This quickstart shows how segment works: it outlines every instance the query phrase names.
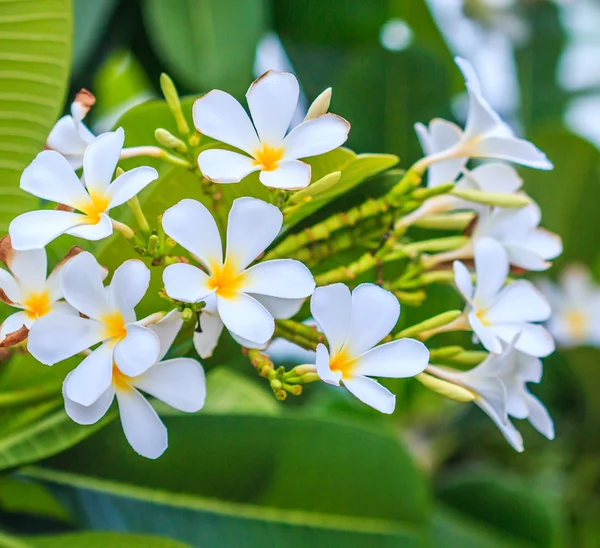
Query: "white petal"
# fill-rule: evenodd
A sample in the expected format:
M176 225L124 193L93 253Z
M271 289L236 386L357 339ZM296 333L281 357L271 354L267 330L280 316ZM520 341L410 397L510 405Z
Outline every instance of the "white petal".
M331 352L337 354L346 342L350 328L352 315L352 297L349 288L342 283L337 283L317 288L313 293L310 306L312 315L327 338Z
M262 343L257 343L241 336L235 333L230 331L230 335L234 340L236 342L241 346L245 348L253 349L257 349L263 351L267 349L270 343L270 339Z
M193 336L193 342L196 350L201 358L207 358L212 356L213 352L217 345L223 329L223 323L216 311L211 313L205 310L200 314L199 325L196 329Z
M214 292L208 285L210 279L208 275L195 266L183 263L176 263L165 268L163 275L163 280L167 295L173 299L184 302L193 303L198 302Z
M275 319L288 319L294 316L300 310L305 299L288 299L250 293L249 294L263 305Z
M229 94L219 90L214 90L195 101L193 108L193 116L194 124L198 131L215 139L233 146L251 154L260 147L260 142L250 119L238 101Z
M344 349L352 357L358 356L369 350L390 333L398 320L400 313L400 305L397 298L390 292L374 284L364 283L355 288L352 293L352 310L350 327Z
M287 299L295 299L309 297L315 289L314 279L310 271L305 265L298 261L290 259L279 259L260 263L248 269L245 274L243 286L240 290L246 293L254 293Z
M297 159L320 155L340 147L347 139L350 128L350 124L344 119L334 114L329 113L303 122L294 128L284 139L283 144L285 148L284 159Z
M103 326L97 322L77 316L59 313L52 313L41 318L35 322L30 331L28 339L28 351L40 362L47 365L51 365L75 355L101 341L104 336Z
M19 287L17 283L11 274L5 270L0 268L0 288L11 301L18 304L21 300L21 292Z
M330 367L330 355L325 344L319 343L316 348L316 370L320 379L329 384L339 386L342 379L342 373L340 370L332 371Z
M0 342L4 341L7 335L17 331L24 326L29 328L33 324L35 320L30 319L25 312L19 311L9 316L4 320L0 326Z
M522 180L514 168L507 164L496 162L493 162L478 166L469 172L467 176L475 182L476 188L488 192L494 192L510 194L517 192L522 185Z
M123 314L130 314L136 305L141 301L147 290L150 282L150 272L148 268L141 260L135 259L131 259L126 261L115 271L108 290L111 305Z
M222 264L222 246L219 231L213 216L206 207L196 200L184 199L164 213L162 222L165 233L195 256L204 266L210 269L213 264Z
M261 171L259 177L261 183L268 187L289 190L296 190L305 188L309 185L311 177L311 166L299 160L285 160L279 162L275 169L267 171Z
M494 132L509 133L507 126L479 93L467 84L467 91L469 99L469 107L463 140L469 144L467 152L469 156L474 156L475 150L479 150L481 142L486 135ZM495 155L490 157L496 157Z
M344 386L356 397L364 403L385 414L390 414L394 412L396 397L389 390L374 380L366 377L358 376L343 380Z
M242 271L264 251L278 235L283 221L283 215L277 207L257 199L248 197L235 199L228 216L226 262L235 265L236 271Z
M210 149L200 153L198 160L198 165L202 173L208 180L219 183L236 183L240 181L249 174L260 169L260 165L255 163L253 158L231 151L216 149Z
M20 186L23 190L40 198L77 208L80 204L89 202L89 196L69 163L62 155L55 151L46 151L40 153L27 168L23 171L20 182Z
M492 158L496 158L513 162L534 168L545 170L553 169L553 165L548 159L545 154L529 141L512 137L487 137L479 142L470 149L472 157Z
M487 238L483 238L475 242L474 250L475 269L477 277L477 282L474 297L473 299L477 306L484 307L488 305L498 292L505 282L509 271L509 265L505 250L502 245L494 240Z
M265 307L252 297L243 293L237 293L235 297L227 299L217 296L217 305L219 315L226 328L244 338L259 344L265 343L272 337L274 330L274 320Z
M96 349L81 362L70 374L68 378L65 382L64 393L67 398L81 405L86 406L91 405L98 400L105 391L111 386L112 380L113 356L113 345L105 343Z
M545 406L541 402L540 400L531 394L528 394L528 400L529 412L528 419L534 428L537 430L547 438L553 440L555 436L554 423Z
M355 374L361 376L365 375L378 377L403 378L414 376L424 371L429 361L429 352L424 344L412 339L397 340L375 347L361 355L356 362Z
M162 360L168 352L176 338L183 324L180 312L176 309L174 309L157 322L148 326L148 329L155 333L159 341L160 348L157 360L158 361Z
M111 220L107 214L104 213L100 215L100 220L95 224L86 223L66 231L67 234L92 241L95 241L103 239L109 236L113 233L113 229Z
M497 324L490 327L494 334L505 342L511 343L518 334L520 336L515 343L515 348L529 355L536 357L545 357L552 353L555 349L555 344L553 338L543 326L535 324L523 323L516 323L512 324Z
M488 327L483 324L476 315L475 313L471 312L468 316L468 321L473 331L480 341L483 346L489 351L498 354L502 354L502 344L494 332Z
M206 385L204 371L202 367L197 361L190 358L176 358L155 364L132 382L135 387L151 395L178 410L191 413L199 411L203 407L206 395Z
M20 251L13 252L9 262L9 267L15 278L18 282L24 294L27 292L40 293L46 289L47 258L45 249L36 249L38 250Z
M24 250L39 249L44 247L53 240L73 228L87 223L87 216L72 212L51 210L40 210L28 212L18 216L10 223L9 232L13 248L17 250Z
M537 288L530 282L526 280L518 280L511 283L504 288L490 306L486 314L486 318L489 322L494 323L534 322L543 321L549 318L551 313L551 309L549 303Z
M132 377L139 375L156 363L160 349L160 343L158 337L154 332L147 328L136 324L130 324L126 326L127 334L124 339L117 343L114 348L114 360L119 369L126 375Z
M470 272L466 266L460 261L454 261L453 266L455 285L468 303L473 297L474 290Z
M83 156L89 143L94 137L88 129L80 122L79 123L84 129L78 131L77 122L69 115L65 115L58 120L52 129L47 139L46 144L48 148L56 151L63 155L69 162L73 169L78 169L82 167L83 163ZM82 137L82 134L86 135L86 131L89 141Z
M516 451L521 452L524 450L522 436L508 419L505 421L500 418L489 406L488 402L484 400L475 400L475 403L491 418L505 438Z
M90 193L104 196L112 179L115 169L120 158L121 150L124 143L124 132L122 128L118 128L116 131L104 133L96 138L86 149L83 161L83 171L85 178L85 183L87 188Z
M107 293L104 288L100 266L94 256L87 252L83 252L72 259L64 266L60 280L61 290L67 302L80 312L91 318L97 319L112 312Z
M168 446L167 430L157 414L148 401L137 391L137 390L132 389L128 390L117 390L116 394L119 407L121 422L126 438L133 449L142 456L151 459L155 459L162 455Z
M530 232L521 243L521 248L535 253L544 260L549 260L558 257L562 252L562 241L560 236L543 229L537 229ZM509 256L513 251L509 250ZM514 265L521 266L515 262ZM527 268L526 266L522 266L523 268Z
M75 422L82 425L90 425L99 421L106 413L110 407L114 398L114 389L111 385L95 402L88 406L81 405L68 398L66 394L66 386L71 376L70 372L65 379L62 390L63 392L65 411L68 416Z
M299 94L299 85L294 75L289 73L270 70L255 80L248 90L246 96L253 121L261 141L273 145L280 143L283 139L291 121L298 102Z
M158 172L153 168L145 166L141 166L130 170L122 174L113 181L107 189L106 194L110 201L108 207L113 208L123 204L135 196L150 183L158 178Z

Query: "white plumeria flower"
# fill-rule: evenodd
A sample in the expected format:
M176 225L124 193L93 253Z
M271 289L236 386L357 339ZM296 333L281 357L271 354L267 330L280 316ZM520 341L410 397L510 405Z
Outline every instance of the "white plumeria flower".
M79 179L67 160L56 151L42 151L23 172L20 183L22 189L40 198L59 203L79 211L49 210L32 211L19 216L10 223L9 230L14 248L20 250L40 249L60 235L65 233L90 240L99 240L112 234L113 228L109 210L125 203L159 176L157 171L149 166L138 167L124 173L111 182L124 143L124 131L120 128L113 132L106 133L96 138L85 151L83 163L85 186Z
M550 305L532 283L526 280L518 280L505 285L509 271L508 255L500 243L488 238L483 238L475 243L474 259L477 284L474 290L469 271L464 264L458 261L454 262L455 283L467 302L466 314L470 326L485 348L491 352L498 354L502 353L502 342L511 343L517 335L520 335L515 344L517 349L530 355L540 357L546 356L553 352L555 347L553 339L543 326L533 323L547 320L551 313Z
M528 270L539 271L548 269L551 265L550 260L559 256L562 252L562 239L557 235L538 226L541 220L541 211L538 205L533 202L524 207L515 209L503 208L485 208L480 211L478 221L473 234L473 241L483 238L492 238L501 244L506 252L510 264Z
M60 284L65 300L84 317L54 313L45 316L35 323L29 334L28 349L37 360L47 365L51 365L80 353L98 343L102 343L87 356L71 374L65 386L66 397L81 405L90 406L112 383L113 362L125 376L138 376L156 362L159 351L159 341L154 332L137 322L134 307L141 301L149 285L150 271L140 260L127 260L115 272L108 287L103 286L101 271L96 259L87 251L72 259L63 269L60 279Z
M160 342L160 350L155 364L136 377L124 375L116 365L112 366L112 383L88 406L84 406L69 398L68 387L72 373L67 376L63 385L63 391L66 413L78 424L87 425L96 423L106 414L116 396L123 430L129 443L136 452L149 459L156 459L167 449L168 443L167 429L152 406L140 392L144 392L160 400L178 410L191 413L199 411L203 407L206 395L206 387L204 371L198 362L190 358L178 358L163 360L182 325L181 317L178 311L173 311L156 323L147 328L155 333Z
M200 315L200 327L210 338L199 352L205 355L211 352L224 324L231 333L248 344L263 345L273 336L275 318L289 317L290 311L297 310L302 300L312 294L315 284L312 274L301 262L289 259L266 261L247 268L270 244L277 236L284 218L278 208L260 200L246 197L235 200L229 213L227 231L227 248L224 262L221 238L216 223L208 209L196 200L184 199L163 214L163 226L166 233L194 256L208 273L193 265L181 263L168 266L162 274L166 292L173 299L190 303L205 301L208 305L206 314Z
M29 329L40 318L50 313L59 311L65 314L78 314L68 303L61 301L62 293L59 282L59 274L65 263L79 252L79 248L74 247L47 277L47 257L45 249L26 251L16 251L12 248L9 235L0 239L0 259L8 268L10 272L0 268L0 300L13 307L21 309L4 320L0 328L0 342L4 341L8 335L17 331L24 326Z
M71 105L71 114L60 118L52 129L46 141L46 148L56 151L65 157L74 170L76 170L82 167L84 154L89 144L95 139L94 135L82 121L95 102L95 99L91 93L86 90L81 90L76 96L75 100Z
M469 371L459 371L433 366L428 366L428 372L465 388L473 393L475 402L493 420L512 447L519 452L523 452L523 438L508 417L509 416L519 419L528 419L532 426L549 439L554 439L554 427L553 422L547 410L540 400L528 391L526 382L540 383L542 375L542 363L538 358L516 351L512 342L504 350L500 355L490 354L481 364Z
M500 159L539 169L552 169L552 165L544 153L527 140L517 138L511 129L491 107L482 94L480 84L473 68L469 62L457 56L456 61L465 78L469 102L467 119L464 131L455 124L435 118L428 127L417 123L415 127L426 153L425 164L434 170L433 178L437 180L444 176L455 176L447 180L453 180L463 168L469 158L481 158Z
M587 266L576 264L571 264L564 269L561 276L559 286L547 280L540 280L537 284L539 288L549 300L552 310L552 315L547 323L547 328L554 337L559 345L566 347L584 345L600 346L600 288L595 282Z
M311 167L298 159L323 154L339 147L346 141L350 128L349 123L339 116L329 113L302 122L286 135L298 102L299 86L294 75L286 72L267 71L251 85L246 95L252 120L238 101L226 92L214 90L194 102L193 113L194 123L198 131L226 144L236 147L247 154L218 149L211 149L201 152L198 159L200 169L206 178L216 183L236 183L252 172L260 171L259 179L265 186L282 189L302 189L309 185L311 174Z
M361 284L351 293L346 285L338 283L316 289L311 300L311 313L327 338L330 349L321 343L316 348L316 368L318 376L325 382L337 386L341 383L358 399L383 413L391 414L395 407L395 395L370 377L404 378L420 374L428 364L429 352L423 343L412 339L402 339L374 346L389 334L396 324L400 314L400 304L393 294L373 284Z

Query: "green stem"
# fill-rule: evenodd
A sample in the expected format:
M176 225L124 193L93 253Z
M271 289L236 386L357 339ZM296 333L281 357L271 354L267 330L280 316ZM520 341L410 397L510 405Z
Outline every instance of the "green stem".
M150 233L150 227L141 207L141 205L137 196L133 196L127 203L133 214L140 229L142 233L146 234L146 235Z
M308 350L315 350L318 344L325 341L324 335L315 329L311 327L292 320L277 320L275 327L275 337L281 337L299 346Z

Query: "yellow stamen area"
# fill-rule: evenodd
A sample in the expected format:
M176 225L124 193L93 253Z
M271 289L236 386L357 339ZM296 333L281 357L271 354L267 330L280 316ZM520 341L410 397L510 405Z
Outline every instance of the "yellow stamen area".
M475 312L475 316L479 319L484 326L489 326L490 324L489 320L487 318L487 310L485 309L480 309Z
M239 289L243 286L245 279L245 272L239 272L235 265L230 260L226 260L225 264L221 265L217 263L213 264L211 268L211 276L208 282L209 288L215 290L218 296L230 299L235 298Z
M278 167L278 163L282 160L284 152L284 147L272 147L264 143L262 147L254 152L254 165L261 166L262 171L270 171L274 170Z
M115 342L123 340L127 334L127 331L125 326L125 322L121 314L117 311L102 317L99 319L104 325L105 332L104 335L104 339L111 339Z
M338 353L332 356L330 360L330 369L333 371L338 371L342 373L342 378L345 379L352 377L353 372L355 367L356 358L350 358L346 352L343 350Z
M131 382L134 377L129 377L122 373L119 369L115 363L113 363L112 378L112 382L116 390L127 391L132 390Z
M40 293L32 293L24 300L23 305L27 316L31 319L37 320L39 318L49 313L51 309L51 303L49 295L47 291L44 291Z
M566 319L567 325L572 337L577 340L584 339L588 330L589 324L587 316L579 310L570 310L566 315Z
M85 203L78 204L76 208L87 216L89 224L96 224L100 221L102 213L105 213L109 203L109 198L105 195L101 195L90 193L90 201Z

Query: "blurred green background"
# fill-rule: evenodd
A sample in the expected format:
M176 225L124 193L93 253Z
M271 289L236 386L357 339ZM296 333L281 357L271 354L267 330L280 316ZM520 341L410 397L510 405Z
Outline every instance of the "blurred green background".
M548 442L523 422L526 453L514 453L488 418L474 406L446 401L409 380L388 383L398 395L397 412L384 418L340 391L310 385L303 398L278 403L237 350L227 345L205 364L210 373L207 409L194 417L167 416L171 448L157 462L145 461L126 445L117 420L90 437L93 427L79 427L65 418L59 399L46 399L18 412L0 407L0 546L280 547L331 546L478 548L600 546L600 397L600 353L591 347L558 352L546 360L543 384L533 389L546 403L556 423L556 441ZM463 122L463 81L452 59L456 53L471 59L482 80L486 96L503 117L546 152L556 167L551 173L520 169L527 191L541 204L544 226L562 235L565 251L549 274L554 277L566 264L581 260L599 274L600 186L600 2L583 0L158 0L11 0L0 3L0 229L4 232L14 214L31 208L36 199L17 191L19 174L43 146L47 133L81 87L92 90L98 101L86 121L96 132L109 130L129 108L133 108L120 122L127 131L126 145L154 144L153 129L170 124L164 104L134 105L160 97L159 74L170 73L182 95L196 96L218 86L241 99L253 78L270 67L295 71L301 84L306 106L326 87L333 87L332 109L353 124L348 146L357 152L385 152L398 155L403 169L421 156L412 125L438 116ZM39 386L57 384L72 363L49 370L21 355L1 365L0 388L5 391L34 380ZM403 311L407 324L461 304L451 288L434 288L423 308ZM327 210L340 210L386 189L384 178L376 178ZM100 249L100 259L111 263L113 247ZM194 183L177 174L180 187Z

